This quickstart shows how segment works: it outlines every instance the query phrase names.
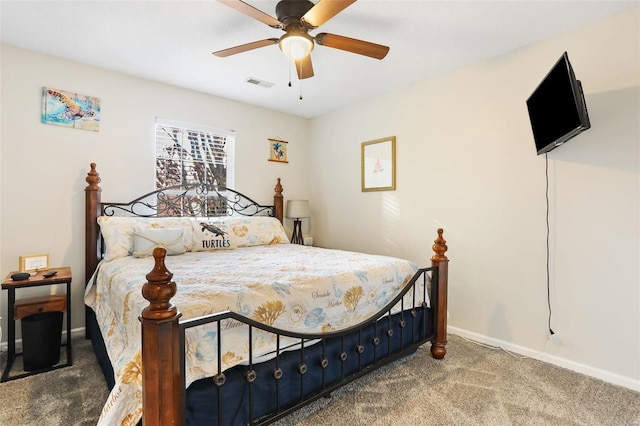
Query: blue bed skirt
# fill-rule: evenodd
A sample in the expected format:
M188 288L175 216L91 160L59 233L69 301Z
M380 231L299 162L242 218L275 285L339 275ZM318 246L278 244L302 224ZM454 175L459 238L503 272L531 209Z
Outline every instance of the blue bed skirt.
M343 337L336 337L300 350L284 352L278 358L251 366L240 365L225 371L225 383L218 387L211 378L201 379L191 384L186 392L186 412L187 424L191 426L212 425L236 426L249 424L272 414L284 412L304 399L319 397L323 392L332 390L332 385L343 378L356 379L376 367L415 352L419 343L429 339L432 333L429 321L422 316L430 314L430 309L416 309L415 319L406 313L380 319L376 325L370 325L361 331L355 331ZM87 325L98 361L110 389L115 385L113 369L107 355L105 346L93 312L89 309ZM251 371L255 372L255 380L250 383L247 379ZM274 373L278 367L281 372L281 378L275 380ZM219 407L223 407L222 416L219 416ZM301 374L301 364L305 372Z

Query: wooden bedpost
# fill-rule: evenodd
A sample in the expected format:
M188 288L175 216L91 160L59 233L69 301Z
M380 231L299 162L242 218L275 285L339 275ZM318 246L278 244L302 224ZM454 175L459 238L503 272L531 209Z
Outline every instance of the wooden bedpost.
M142 375L143 397L143 414L142 421L145 426L176 425L181 422L180 411L181 390L180 365L179 321L181 315L175 306L170 303L170 299L176 294L176 284L172 280L173 274L167 270L164 261L167 252L164 248L156 247L153 252L155 264L151 272L146 275L147 283L143 284L142 292L145 299L149 301L149 306L144 309L140 318L142 325Z
M99 228L97 221L98 216L101 214L101 189L99 185L101 179L99 175L96 171L96 164L91 162L89 171L85 179L88 185L85 189L85 277L84 284L88 283L100 260L98 245L100 243L98 238ZM90 334L88 324L89 322L90 308L85 307L85 338L90 338Z
M274 199L275 215L282 224L283 222L284 215L283 206L283 198L282 191L283 193L283 188L281 184L281 178L277 178L277 182L274 189L275 190Z
M85 189L85 246L86 253L85 260L85 283L88 282L91 276L95 270L99 261L98 238L99 226L97 222L97 218L101 213L101 189L99 185L101 179L99 175L96 171L96 163L90 163L91 170L87 173L86 180L88 185Z
M431 343L431 352L433 357L437 359L441 359L446 355L447 333L447 316L448 312L447 303L448 281L448 259L445 254L448 248L443 237L443 229L437 229L438 235L432 247L435 254L431 257L432 266L438 268L438 293L435 295L437 307L437 312L435 336Z

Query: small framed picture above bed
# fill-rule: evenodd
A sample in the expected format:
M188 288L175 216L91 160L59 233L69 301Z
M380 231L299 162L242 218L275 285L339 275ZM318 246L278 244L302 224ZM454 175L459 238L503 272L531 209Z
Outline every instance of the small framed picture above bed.
M372 191L396 190L396 174L395 147L396 141L395 136L392 136L362 143L361 150L361 183L363 192Z
M269 156L268 161L279 162L284 163L288 163L287 154L287 148L288 142L283 140L270 138L268 139L269 143Z

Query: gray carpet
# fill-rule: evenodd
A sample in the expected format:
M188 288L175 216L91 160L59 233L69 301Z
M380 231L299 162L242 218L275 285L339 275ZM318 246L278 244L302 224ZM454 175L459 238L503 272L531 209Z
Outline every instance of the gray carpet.
M484 347L450 334L444 362L432 359L428 347L424 347L411 357L399 361L347 386L334 394L333 398L315 403L279 422L279 426L291 425L310 426L347 425L604 425L640 425L640 393L532 359L515 356L501 350Z
M427 347L408 357L351 384L336 393L329 399L323 399L278 422L277 426L296 425L322 426L337 425L607 425L640 425L640 393L616 386L535 360L515 357L503 351L486 348L452 335L449 340L447 357L442 361L432 360ZM74 366L0 384L0 425L94 425L108 393L88 342L77 338L74 343ZM5 354L0 359L4 367Z
M109 393L106 383L96 361L89 341L82 338L72 339L73 357L73 365L36 375L10 381L0 384L0 425L7 426L40 426L45 425L58 426L95 425ZM17 357L11 375L19 374L22 369L22 357ZM0 356L2 370L6 364L6 352ZM66 362L66 349L62 348L61 361Z

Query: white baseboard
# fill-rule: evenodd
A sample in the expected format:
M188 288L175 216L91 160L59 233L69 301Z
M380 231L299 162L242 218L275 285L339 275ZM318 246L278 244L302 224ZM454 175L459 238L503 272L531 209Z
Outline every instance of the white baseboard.
M503 349L564 368L583 374L620 386L636 391L640 392L640 380L635 379L593 367L553 355L535 350L498 339L483 335L453 326L448 326L448 333L453 334L488 345L499 347ZM85 327L72 329L71 336L73 338L85 335ZM7 342L0 342L0 351L7 351ZM16 347L21 349L21 339L16 340ZM66 341L66 330L63 330L63 341Z
M71 339L75 338L79 336L85 336L85 327L81 327L77 328L71 330ZM8 346L7 341L3 341L5 342L0 342L0 352L4 352L8 350ZM22 339L16 339L16 347L17 351L22 349ZM62 343L66 342L66 328L62 332ZM3 332L3 337L7 337L6 336Z
M535 350L494 338L452 326L447 326L448 333L456 335L485 344L499 347L505 350L519 354L564 368L583 374L620 386L636 391L640 392L640 380L631 378L583 364L553 355Z

